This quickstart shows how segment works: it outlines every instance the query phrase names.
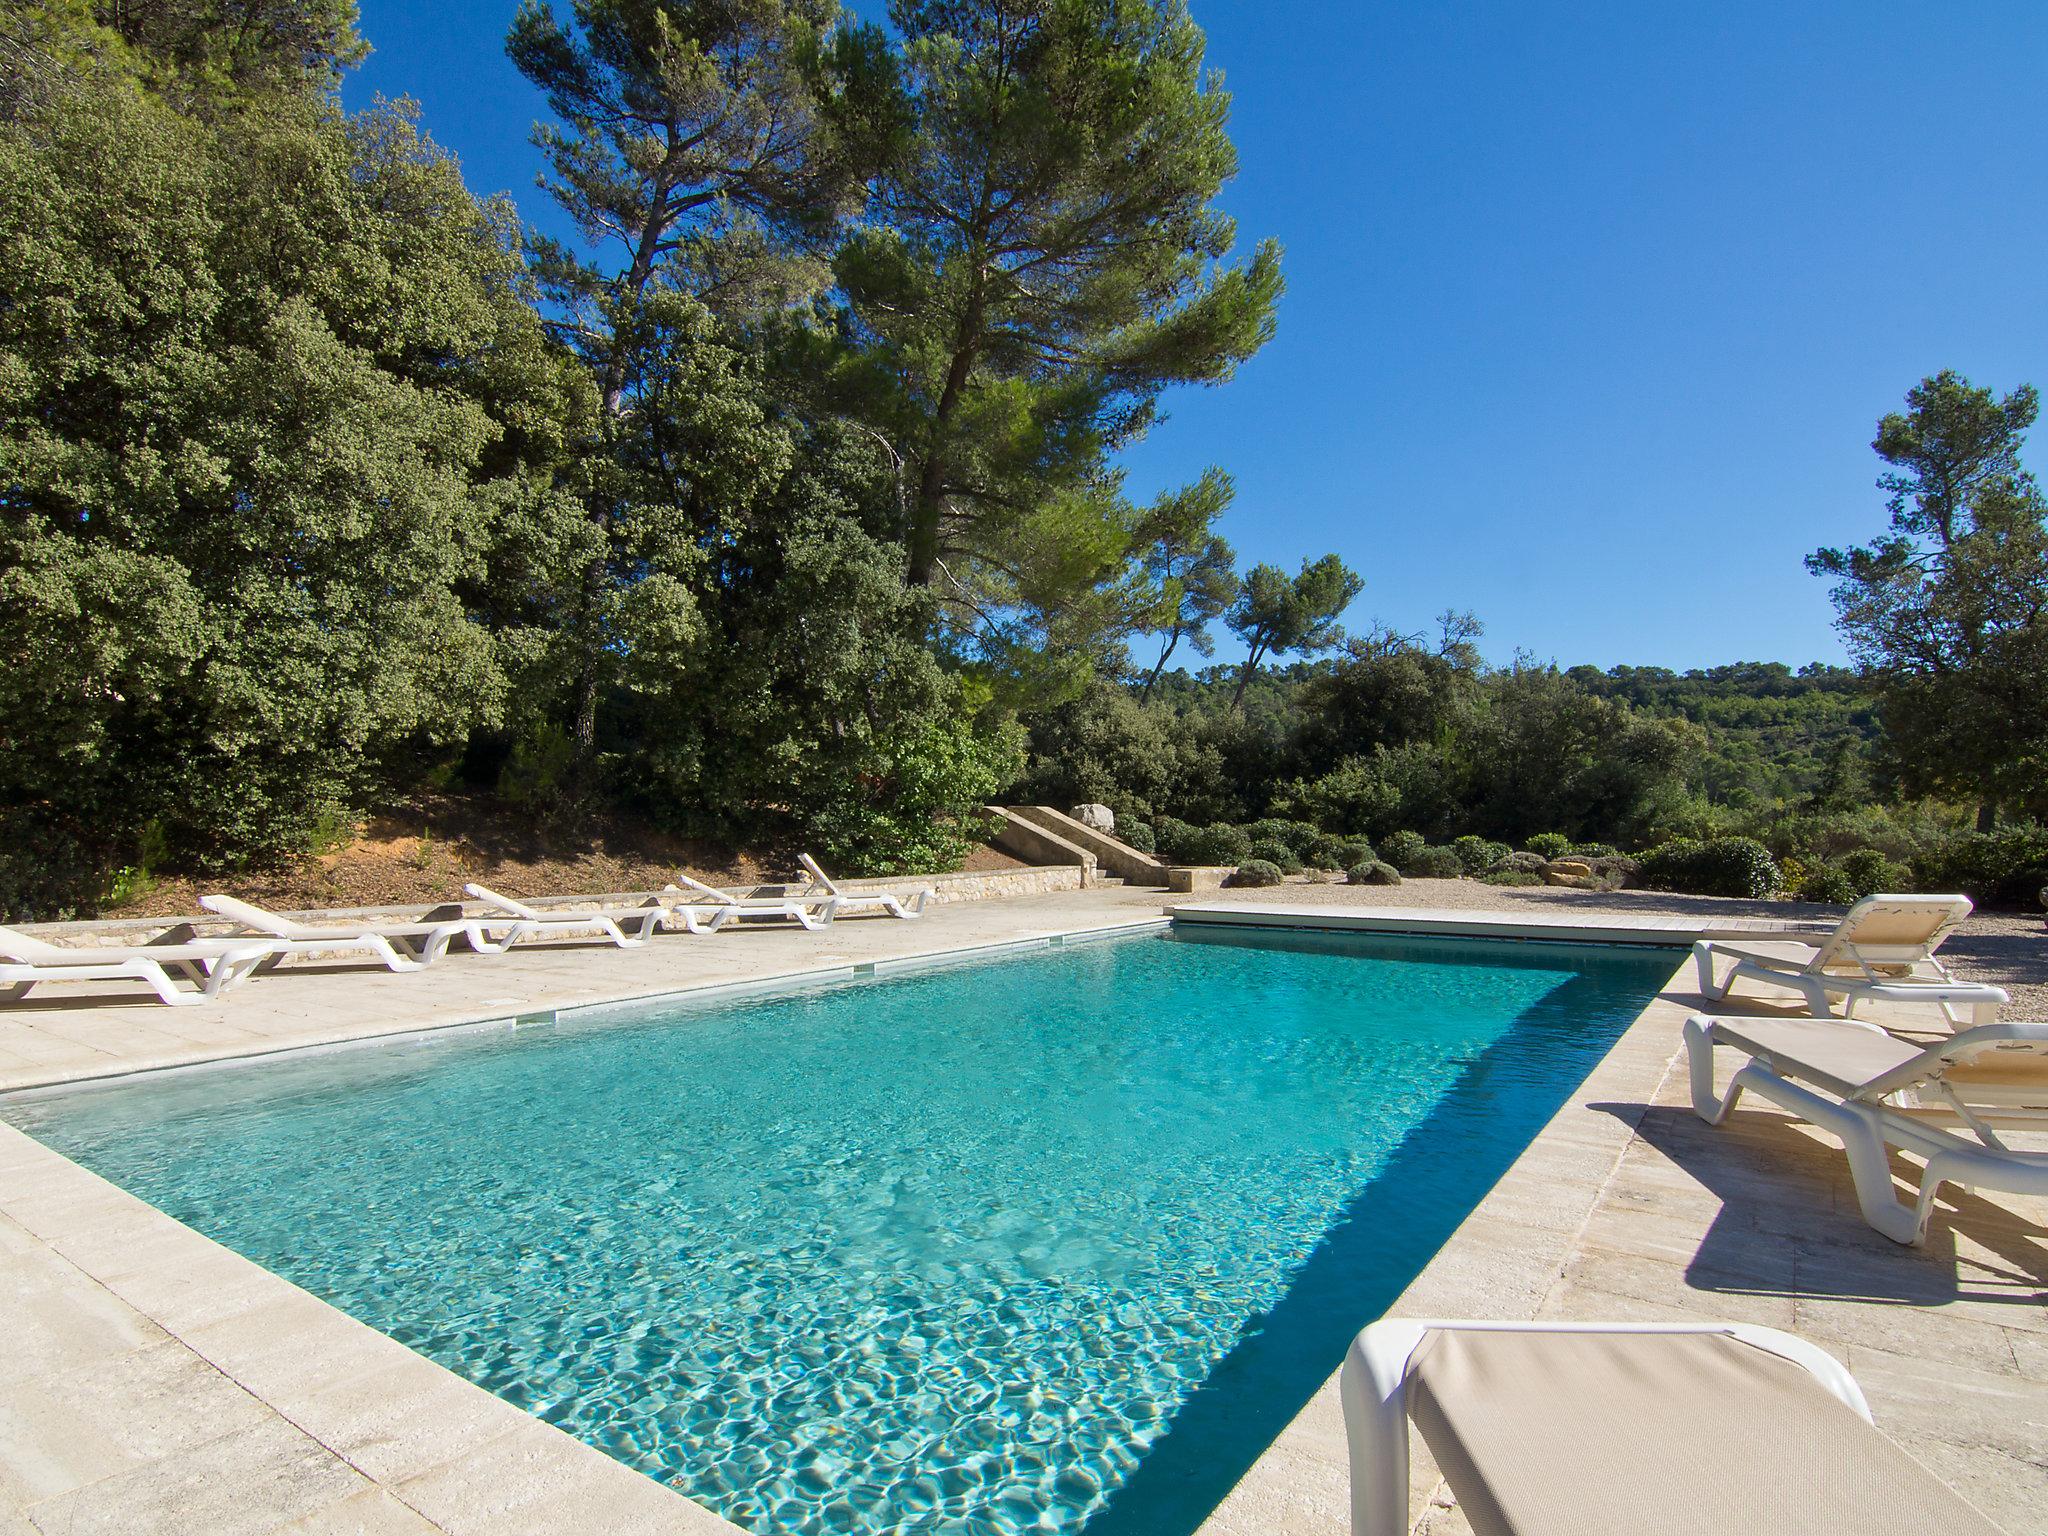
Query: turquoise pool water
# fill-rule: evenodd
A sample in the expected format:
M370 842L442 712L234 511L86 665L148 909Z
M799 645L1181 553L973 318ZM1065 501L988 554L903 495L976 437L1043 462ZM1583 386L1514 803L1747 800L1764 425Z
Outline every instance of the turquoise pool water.
M1104 940L965 965L584 1024L454 1034L0 1102L0 1114L59 1150L481 1385L759 1532L1126 1532L1178 1536L1191 1530L1336 1365L1350 1334L1393 1299L1671 973L1674 953L1200 929Z

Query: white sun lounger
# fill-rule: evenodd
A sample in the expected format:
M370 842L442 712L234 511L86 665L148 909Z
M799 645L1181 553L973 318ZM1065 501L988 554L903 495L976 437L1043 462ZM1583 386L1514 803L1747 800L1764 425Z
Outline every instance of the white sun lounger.
M559 907L537 908L471 882L463 887L470 896L518 920L519 938L538 933L594 933L603 935L620 948L641 946L649 940L670 910L658 897L629 906L578 908Z
M822 892L837 899L839 916L861 915L865 913L882 912L893 917L907 919L919 916L932 893L930 887L917 887L900 894L885 892L843 892L808 853L799 854L799 861L811 879L800 896Z
M1904 1245L1923 1242L1940 1185L1948 1183L2048 1196L2048 1153L2010 1149L1998 1137L1998 1129L2048 1130L2048 1023L2003 1023L1971 1027L1926 1046L1906 1042L1862 1021L1694 1017L1685 1026L1694 1108L1709 1124L1722 1124L1745 1090L1754 1092L1843 1141L1863 1217L1878 1232ZM1886 1147L1896 1147L1926 1161L1916 1206L1898 1201ZM1734 1075L1724 1097L1715 1095L1713 1052L1724 1046L1751 1058ZM1966 1139L1950 1126L1969 1130L1977 1140Z
M168 1006L186 1006L215 1000L222 992L246 979L277 950L274 941L251 938L194 940L133 946L58 946L0 926L0 1001L19 1001L37 984L56 981L135 980L150 988Z
M323 926L305 924L232 897L216 894L201 897L201 906L278 941L263 967L268 968L288 954L359 952L374 956L392 971L418 970L443 957L454 938L465 938L478 954L500 954L520 935L520 924L461 917L390 922L370 921Z
M1339 1378L1350 1463L1353 1536L1405 1536L1410 1527L1408 1422L1414 1420L1475 1536L1736 1536L1768 1532L1845 1536L1999 1536L1987 1518L1873 1427L1865 1398L1846 1368L1822 1350L1778 1329L1731 1323L1615 1324L1384 1320L1358 1334Z
M1701 993L1714 1001L1725 998L1738 978L1801 993L1815 1016L1830 1014L1834 997L1844 998L1844 1016L1852 1015L1858 1001L1936 1004L1951 1024L1965 1023L1964 1008L1972 1023L1992 1023L2010 997L1998 987L1958 981L1935 955L1936 948L1969 916L1973 906L1965 896L1882 894L1859 900L1826 939L1752 942L1700 941L1693 948ZM1734 962L1724 979L1716 979L1717 959Z
M710 905L729 909L728 921L749 918L794 920L810 931L821 930L833 921L840 908L839 898L827 896L775 897L737 897L679 872L675 878L681 885L704 896ZM672 893L678 905L684 905L684 891L674 883L665 889L664 896Z

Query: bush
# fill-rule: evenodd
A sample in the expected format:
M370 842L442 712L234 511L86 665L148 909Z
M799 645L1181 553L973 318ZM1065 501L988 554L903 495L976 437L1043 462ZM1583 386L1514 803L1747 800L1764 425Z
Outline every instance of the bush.
M1266 818L1247 825L1244 829L1254 842L1275 841L1287 847L1297 860L1306 860L1309 852L1317 843L1327 840L1328 835L1315 825L1305 821Z
M1596 842L1584 842L1570 845L1566 856L1581 858L1609 858L1617 856L1619 851L1612 845Z
M1859 900L1872 894L1905 892L1912 888L1912 871L1904 864L1890 859L1877 849L1861 848L1843 855L1834 866L1844 877L1853 894L1848 900Z
M1378 859L1352 866L1346 873L1346 882L1353 885L1377 885L1388 886L1401 884L1401 874L1391 865Z
M1513 851L1506 844L1468 835L1455 839L1450 846L1459 858L1463 872L1472 875L1479 875L1498 868L1505 864Z
M1216 823L1206 827L1196 827L1171 817L1159 816L1153 824L1157 853L1169 862L1177 864L1214 866L1238 864L1251 855L1251 839L1243 830L1225 823Z
M1253 887L1274 886L1282 883L1284 877L1280 868L1270 861L1253 858L1241 863L1226 883L1232 886Z
M1547 883L1542 875L1510 868L1499 868L1478 876L1480 882L1491 886L1512 887L1523 887L1542 886Z
M1319 832L1300 852L1301 861L1308 868L1341 871L1371 856L1370 847L1366 846L1362 856L1356 850L1361 846L1356 841Z
M1382 839L1379 848L1380 856L1402 870L1407 870L1410 861L1426 846L1426 840L1418 833L1403 830L1392 833Z
M1272 838L1262 838L1253 842L1249 851L1251 862L1271 863L1284 874L1298 874L1303 867L1302 862L1285 842Z
M1154 839L1154 852L1168 862L1179 863L1190 862L1183 858L1181 852L1199 833L1200 829L1173 816L1161 814L1155 816L1151 825Z
M1690 894L1752 899L1766 898L1781 884L1781 871L1762 844L1747 837L1723 837L1707 841L1673 840L1642 856L1638 871L1638 880L1645 888Z
M1823 864L1805 868L1795 866L1785 876L1787 889L1804 901L1848 905L1859 898L1854 880L1842 867Z
M1511 853L1504 863L1503 870L1534 875L1540 878L1545 873L1549 861L1539 854L1525 851Z
M1464 873L1464 865L1457 852L1449 846L1425 845L1410 859L1398 865L1404 875L1422 878L1460 878Z
M1960 891L1982 906L2032 910L2039 890L2048 877L2048 829L2031 823L1990 832L1954 832L1936 841L1914 861L1915 885L1921 890L1933 892Z
M1526 851L1548 860L1557 858L1565 854L1571 847L1571 841L1561 833L1540 833L1527 839L1524 845Z
M1380 856L1369 841L1362 839L1346 839L1339 842L1333 852L1333 868L1347 871L1359 865L1369 865L1380 861Z
M1140 852L1149 854L1157 852L1155 833L1150 825L1139 821L1119 822L1115 835L1128 846Z

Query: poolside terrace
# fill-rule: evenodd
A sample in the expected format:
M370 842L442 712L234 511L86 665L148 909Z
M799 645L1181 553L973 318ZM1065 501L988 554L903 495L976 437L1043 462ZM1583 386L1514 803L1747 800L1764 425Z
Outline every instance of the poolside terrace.
M490 1532L731 1530L714 1515L464 1381L15 1132L0 1126L0 1334L13 1343L0 1362L0 1531ZM1698 1001L1684 966L1410 1288L1395 1310L1413 1315L1630 1319L1692 1315L1754 1321L1796 1332L1839 1355L1863 1383L1881 1427L2013 1533L2048 1531L2048 1206L2005 1195L1952 1198L1925 1250L1900 1249L1862 1225L1839 1151L1814 1132L1750 1103L1721 1131L1690 1114L1677 1030ZM0 1013L0 1089L363 1040L488 1020L503 1028L537 1015L703 986L741 986L1159 920L1158 893L1112 888L934 907L919 922L845 921L820 934L772 928L661 940L639 951L553 943L491 960L461 957L418 975L296 963L205 1009L95 1000L89 987L63 987ZM1344 1532L1347 1489L1341 1416L1326 1386L1215 1512L1208 1532ZM1706 909L1599 913L1560 902L1545 912L1662 942L1800 919L1794 914ZM1344 892L1291 889L1242 904L1359 914ZM1417 1528L1441 1534L1463 1525L1417 1478ZM1504 903L1485 921L1531 928L1531 902Z

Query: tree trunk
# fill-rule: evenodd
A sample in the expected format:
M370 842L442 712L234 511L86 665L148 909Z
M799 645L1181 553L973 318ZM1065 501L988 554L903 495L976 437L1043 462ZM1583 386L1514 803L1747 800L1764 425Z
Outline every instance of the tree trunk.
M1150 695L1170 657L1175 649L1181 636L1180 628L1177 624L1170 632L1167 643L1141 690L1141 704L1148 702Z
M1255 646L1248 654L1239 676L1230 706L1233 711L1238 710L1250 680L1261 658L1263 647Z
M943 390L935 409L909 528L907 582L914 586L929 586L938 560L945 487L947 431L973 368L982 313L982 302L978 280L960 320Z
M1979 802L1976 813L1975 830L1980 833L1989 833L1996 830L1999 818L1999 806L1995 800L1987 799Z

